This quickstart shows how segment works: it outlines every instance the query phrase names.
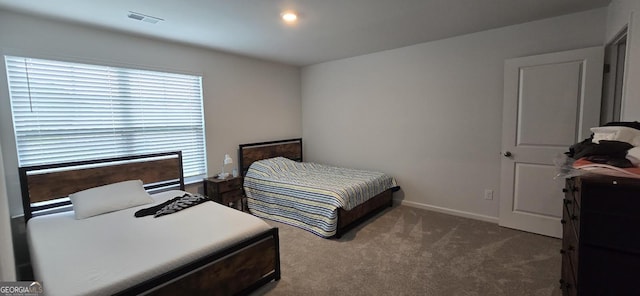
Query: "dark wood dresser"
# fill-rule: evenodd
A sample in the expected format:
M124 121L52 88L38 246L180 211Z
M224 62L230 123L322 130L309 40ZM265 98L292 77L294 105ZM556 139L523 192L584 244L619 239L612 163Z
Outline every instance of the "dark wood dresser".
M563 216L561 221L563 225L562 258L562 265L560 285L564 295L640 295L640 179L635 179L598 175L585 175L566 180Z

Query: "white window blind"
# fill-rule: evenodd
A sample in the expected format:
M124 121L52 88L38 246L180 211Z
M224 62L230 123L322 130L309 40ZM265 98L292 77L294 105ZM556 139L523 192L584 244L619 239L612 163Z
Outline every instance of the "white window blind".
M202 98L201 77L188 75L45 60L20 57L5 56L18 156L20 166L34 165L180 150L183 154L184 176L194 179L206 176L206 166Z

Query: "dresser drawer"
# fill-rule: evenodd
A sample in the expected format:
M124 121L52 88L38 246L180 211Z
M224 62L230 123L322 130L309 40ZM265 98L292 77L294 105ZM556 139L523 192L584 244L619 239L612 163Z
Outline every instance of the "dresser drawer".
M243 190L241 189L237 189L229 191L228 191L221 194L221 203L225 205L227 205L231 202L235 202L240 199L243 198Z
M565 192L565 197L573 202L575 207L580 207L581 203L581 199L580 192L581 191L580 186L581 186L580 182L573 179L568 179L566 183L566 187L562 190Z
M590 186L590 192L583 197L583 205L580 207L584 210L602 212L624 216L638 216L638 208L640 208L640 190L636 191L632 191L625 187L620 185L605 186L597 184L601 186Z
M242 178L234 178L219 184L219 189L221 193L222 193L236 189L241 189L242 187Z
M574 202L565 198L564 202L563 211L563 216L561 222L563 225L570 226L568 230L563 228L564 233L570 233L578 238L580 235L580 223L579 218L580 212L580 208L576 206Z
M560 252L565 256L569 257L571 264L571 268L572 274L574 279L577 279L578 271L578 263L579 265L578 256L579 250L578 237L574 229L573 224L569 222L563 224L563 233L562 248ZM565 217L568 211L565 206Z
M640 226L640 217L633 217L601 212L595 212L585 211L582 216L583 223L590 226L582 230L581 238L583 243L595 245L602 247L611 248L620 251L634 253L640 255L640 236L636 235L637 231Z
M574 275L571 264L571 260L568 255L564 254L562 256L562 271L561 275L562 277L560 281L560 287L563 292L563 296L572 296L577 295L577 282Z
M581 271L578 289L586 295L640 295L640 287L638 283L638 266L640 266L640 256L610 250L602 248L598 248L584 245L581 251Z
M636 187L631 187L622 180L618 179L606 184L604 183L588 184L589 193L583 193L580 219L582 220L582 225L589 225L581 230L580 236L584 243L591 244L623 251L640 254L640 236L635 234L640 226L640 190Z
M567 180L566 186L563 190L565 194L564 203L565 206L568 211L568 215L562 218L569 223L573 224L574 230L577 236L581 235L580 234L580 211L581 213L580 204L580 195L579 188L575 184L575 180Z

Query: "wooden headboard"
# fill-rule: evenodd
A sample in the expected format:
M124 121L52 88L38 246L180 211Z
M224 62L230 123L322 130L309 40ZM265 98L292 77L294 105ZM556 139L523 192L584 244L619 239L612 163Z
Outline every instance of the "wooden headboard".
M182 151L161 153L73 162L35 166L20 167L19 171L25 220L31 219L35 212L68 206L72 203L66 197L70 194L86 189L123 181L140 179L145 185L145 189L149 190L168 187L178 187L184 191L184 179L182 167Z
M281 156L297 161L303 161L302 150L302 138L297 138L295 139L291 139L274 141L243 144L239 145L239 162L242 175L244 176L253 162L259 160Z

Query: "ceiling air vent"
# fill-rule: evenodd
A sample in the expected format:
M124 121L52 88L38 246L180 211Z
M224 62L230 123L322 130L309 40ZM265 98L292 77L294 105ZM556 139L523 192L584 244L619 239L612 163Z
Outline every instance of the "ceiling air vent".
M153 24L155 24L161 21L165 21L163 19L147 15L136 12L130 11L129 10L128 17L135 20L142 21Z

